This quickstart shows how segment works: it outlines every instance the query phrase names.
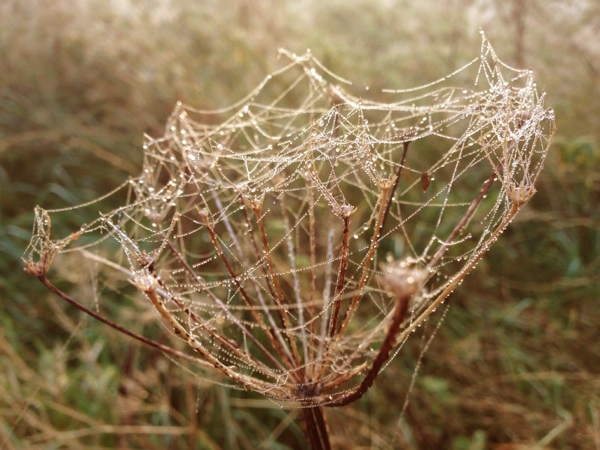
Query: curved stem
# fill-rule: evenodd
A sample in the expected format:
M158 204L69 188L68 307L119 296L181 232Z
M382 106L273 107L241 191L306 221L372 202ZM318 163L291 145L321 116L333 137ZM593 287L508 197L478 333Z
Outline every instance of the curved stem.
M209 233L212 242L219 256L230 275L231 279L235 284L254 318L264 332L267 336L271 344L281 357L283 362L289 369L293 368L294 360L288 349L283 343L279 344L271 331L266 325L262 317L254 306L252 300L244 288L240 279L236 274L233 268L229 262L222 249L215 231L210 223L207 215L199 211L202 219ZM291 373L295 376L295 372Z
M259 390L273 389L268 383L247 375L242 376L225 365L198 345L192 345L193 349L202 355L204 359L199 359L152 340L129 330L92 310L82 304L57 288L44 274L36 277L50 290L73 306L103 323L118 331L162 352L180 359L186 360L208 369L217 370L246 387L253 390ZM159 303L157 299L150 296L151 301Z
M398 333L401 325L406 315L408 307L410 296L404 296L397 299L393 317L379 351L363 381L354 389L350 393L335 401L329 404L329 406L343 406L358 400L371 387L379 373L383 365L388 359L391 352L395 346Z
M88 308L63 292L54 285L43 275L38 278L46 287L68 303L99 321L118 331L139 341L147 345L177 358L189 361L204 367L214 369L213 365L205 361L184 353L145 337L129 330Z
M506 228L516 215L520 208L518 204L513 203L509 212L483 245L481 250L465 266L452 280L433 302L428 306L426 310L417 317L402 333L399 337L399 340L403 340L413 331L447 298L466 276L476 265L489 249L492 243L496 241L499 236Z
M333 310L329 324L329 337L333 337L336 332L338 319L341 306L342 295L345 282L345 274L348 263L349 228L350 218L349 216L343 217L344 226L342 234L342 240L343 238L341 256L335 293Z
M390 190L391 194L388 198L385 210L381 227L382 231L384 227L390 211L393 201L395 192L399 183L407 153L409 145L412 141L404 141L403 144L403 151L401 159L395 177L396 175L393 185Z
M429 269L433 268L439 261L448 249L456 237L472 217L480 204L485 197L492 185L494 181L498 178L498 174L501 167L499 163L495 168L495 169L482 186L478 195L470 204L465 214L456 225L446 240L438 249L427 265L428 270Z

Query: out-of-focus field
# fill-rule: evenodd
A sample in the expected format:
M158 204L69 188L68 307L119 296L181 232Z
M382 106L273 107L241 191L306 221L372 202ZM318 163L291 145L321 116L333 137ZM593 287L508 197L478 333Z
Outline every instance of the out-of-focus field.
M364 398L348 407L328 411L334 448L485 449L600 449L600 107L600 3L594 0L429 1L319 1L231 0L192 2L181 0L1 0L0 11L0 449L110 448L203 449L303 448L307 443L296 421L298 411L286 411L257 396L219 386L219 377L195 374L69 308L23 273L20 258L30 237L34 205L57 208L84 203L109 191L141 169L143 133L160 136L164 122L178 99L198 108L218 108L239 100L276 67L279 46L301 53L308 49L339 75L372 88L406 88L432 81L451 72L478 54L482 27L502 59L513 67L532 68L556 115L558 131L534 198L479 266L451 298L447 316L423 360L405 414L400 414L422 344L418 339L399 354ZM100 302L103 312L138 332L165 342L169 339L152 314L137 305L114 298ZM103 295L111 287L95 286L93 275L85 275L90 281L74 294ZM70 223L52 224L58 234L90 219L75 210ZM78 271L90 273L89 267L63 267L54 279L68 279Z

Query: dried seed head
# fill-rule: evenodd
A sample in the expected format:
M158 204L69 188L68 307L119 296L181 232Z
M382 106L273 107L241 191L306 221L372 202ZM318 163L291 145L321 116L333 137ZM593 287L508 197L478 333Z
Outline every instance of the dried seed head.
M413 89L394 91L392 103L360 98L328 83L342 80L310 56L288 55L294 63L267 76L279 78L275 85L262 84L240 103L212 112L194 111L178 103L162 138L146 138L143 173L126 185L126 203L81 229L88 235L80 247L64 248L76 235L61 241L50 241L50 216L38 207L33 236L25 256L26 272L42 279L55 256L68 250L109 267L121 267L169 329L196 350L204 365L211 366L248 389L282 402L298 402L298 406L341 405L354 401L367 390L395 352L396 346L443 301L513 218L513 211L530 199L554 132L554 116L529 82L523 89L521 80L530 72L514 71L500 62L484 39L479 66L468 64L476 78L461 94L449 77ZM372 277L374 261L392 246L397 253L408 249L414 257L397 261L391 258ZM424 166L422 149L432 149ZM474 255L467 264L460 263L464 255ZM105 206L91 202L95 211ZM436 141L421 145L422 138ZM459 243L460 252L449 249ZM409 144L421 147L409 151Z
M536 192L535 187L531 184L524 185L512 185L508 187L507 193L508 197L516 206L520 206L528 202L533 196Z
M391 189L394 185L396 181L397 177L395 175L387 179L380 179L378 182L378 187L383 190L383 189L387 190Z
M27 274L32 276L38 278L45 276L49 269L50 261L46 257L46 253L43 258L39 262L35 262L32 258L27 259L21 258L25 265L24 270Z
M423 287L422 285L426 278L426 272L405 259L386 263L381 265L382 273L378 276L378 280L384 290L390 294L397 297L410 297Z
M259 195L251 195L242 193L241 197L243 202L245 206L254 212L254 213L259 214L262 209L263 202L266 194L262 193Z
M145 211L145 214L152 223L158 224L162 221L163 217L164 219L163 214L158 213L154 208L153 210L149 210Z
M521 109L516 112L515 116L515 120L517 127L518 128L522 128L528 120L530 120L532 116L532 112L528 110L525 110Z
M159 286L158 280L146 269L142 269L142 270L135 272L132 277L131 281L137 289L143 292L148 292L155 291Z
M343 204L343 205L336 206L333 211L335 215L336 215L342 218L346 218L351 217L352 213L357 209L351 205L347 204Z
M209 215L209 212L207 208L198 208L197 206L197 211L199 215L200 215L202 219L208 219Z

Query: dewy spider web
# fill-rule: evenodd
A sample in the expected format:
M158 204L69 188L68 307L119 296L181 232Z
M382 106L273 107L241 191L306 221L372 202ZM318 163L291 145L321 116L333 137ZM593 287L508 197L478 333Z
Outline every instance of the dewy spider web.
M33 237L26 254L26 271L42 279L56 255L71 252L101 260L126 272L132 284L145 295L167 328L187 342L208 363L240 385L280 401L310 406L346 404L360 397L412 331L428 317L468 273L531 196L554 131L553 111L544 108L531 73L503 65L484 37L480 56L447 77L415 89L383 92L389 102L372 101L350 93L354 86L325 69L310 53L300 56L281 51L290 64L271 74L244 101L220 111L196 111L179 103L169 120L164 137L146 140L143 173L126 184L129 202L62 240L50 240L50 217L61 212L37 209ZM473 82L466 88L451 84L471 73Z

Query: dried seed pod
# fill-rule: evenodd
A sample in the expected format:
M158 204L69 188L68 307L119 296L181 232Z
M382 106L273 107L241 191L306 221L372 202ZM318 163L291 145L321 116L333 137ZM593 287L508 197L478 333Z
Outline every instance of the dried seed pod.
M133 274L131 281L134 286L142 292L148 292L155 291L159 286L158 281L154 275L150 273L147 269L143 269Z
M510 200L518 206L522 206L530 200L537 191L533 185L510 185L507 190L507 194Z
M531 115L532 115L531 111L521 109L516 112L515 117L515 121L518 129L524 126L527 121L531 119Z
M405 259L382 264L382 274L378 275L378 280L382 288L390 294L396 297L410 297L420 290L426 278L426 272Z
M422 190L424 193L428 189L431 180L427 172L423 172L421 175L421 184Z

